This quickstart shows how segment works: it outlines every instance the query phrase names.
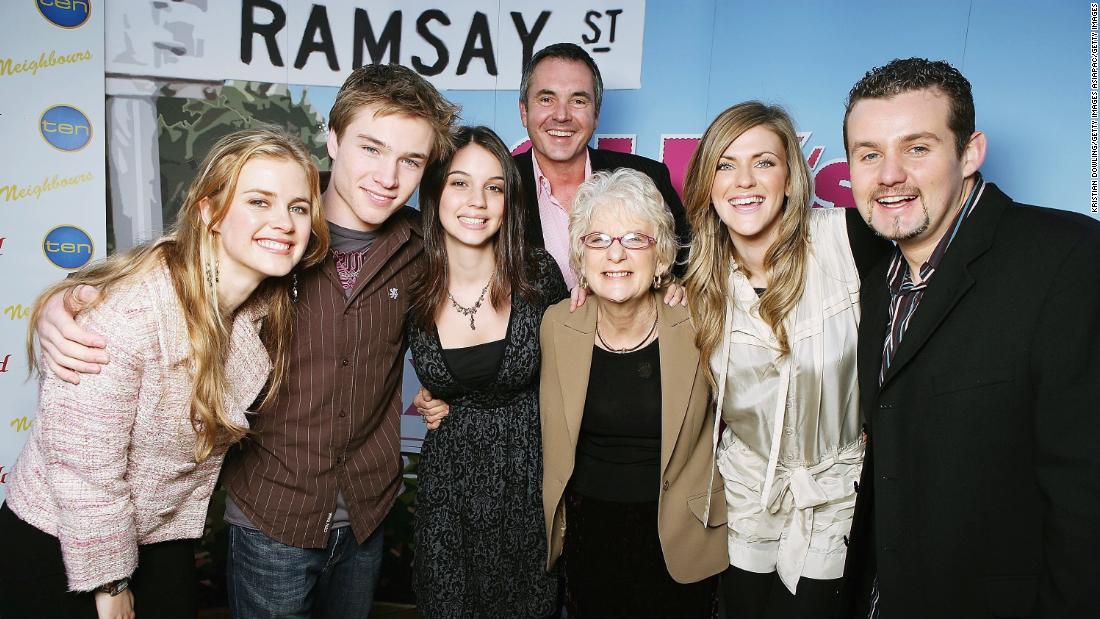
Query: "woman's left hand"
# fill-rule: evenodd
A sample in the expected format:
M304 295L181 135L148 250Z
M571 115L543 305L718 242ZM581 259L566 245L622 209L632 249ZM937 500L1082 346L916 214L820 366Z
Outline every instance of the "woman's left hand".
M449 413L449 406L445 401L432 399L431 393L427 391L424 387L421 387L413 400L413 404L421 415L428 430L433 430L438 428L442 421Z
M127 589L114 596L104 592L95 592L94 597L97 614L98 619L135 619L135 614L133 608L133 593Z

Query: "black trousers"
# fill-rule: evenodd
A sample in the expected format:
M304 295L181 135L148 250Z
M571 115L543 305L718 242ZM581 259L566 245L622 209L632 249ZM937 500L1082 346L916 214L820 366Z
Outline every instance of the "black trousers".
M0 555L0 619L32 617L36 619L96 619L94 593L69 593L59 541L20 519L5 503L0 508L0 538L5 541ZM194 553L194 540L174 540L138 546L139 565L132 577L131 589L134 595L136 616L144 618L193 619L197 614L197 587Z
M721 586L726 619L833 619L838 616L840 587L843 579L818 580L801 577L797 585L797 595L791 594L775 572L764 574L750 572L731 566L721 575Z

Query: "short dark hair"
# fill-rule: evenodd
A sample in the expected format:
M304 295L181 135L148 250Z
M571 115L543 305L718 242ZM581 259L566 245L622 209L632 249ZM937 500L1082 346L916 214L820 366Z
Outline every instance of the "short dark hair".
M581 47L572 43L558 43L547 46L535 53L524 69L522 75L519 94L520 102L526 104L532 75L537 65L544 60L551 59L580 62L586 65L592 75L595 116L599 116L604 88L602 77L599 69L593 58Z
M937 89L950 100L948 125L954 134L957 154L960 158L975 130L975 112L971 84L958 70L945 61L933 61L917 57L904 59L895 59L885 65L871 69L850 90L846 103L843 129L844 149L848 153L848 142L847 125L849 116L855 103L862 99L889 98L903 93L930 88Z

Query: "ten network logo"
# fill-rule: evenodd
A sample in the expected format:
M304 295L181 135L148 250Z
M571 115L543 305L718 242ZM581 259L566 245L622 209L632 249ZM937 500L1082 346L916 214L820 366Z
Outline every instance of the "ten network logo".
M49 21L60 28L73 29L83 26L91 16L91 0L36 0L36 5L40 13Z
M40 118L39 129L42 136L51 146L63 151L76 151L86 146L91 139L92 133L91 124L86 115L75 107L67 105L56 105L46 110Z
M43 250L46 256L54 265L67 270L77 269L85 265L92 257L94 253L92 238L83 230L74 226L64 225L52 229L45 237L43 243Z

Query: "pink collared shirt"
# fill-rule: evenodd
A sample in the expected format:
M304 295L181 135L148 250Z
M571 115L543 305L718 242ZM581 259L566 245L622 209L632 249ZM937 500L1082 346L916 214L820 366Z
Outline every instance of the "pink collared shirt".
M573 271L569 264L570 242L568 227L570 213L553 194L550 182L542 172L537 161L537 157L532 153L532 160L537 192L537 198L545 248L554 259L562 273L567 286L571 290L577 286L579 278ZM584 178L588 180L592 175L592 170L590 156L586 149Z

